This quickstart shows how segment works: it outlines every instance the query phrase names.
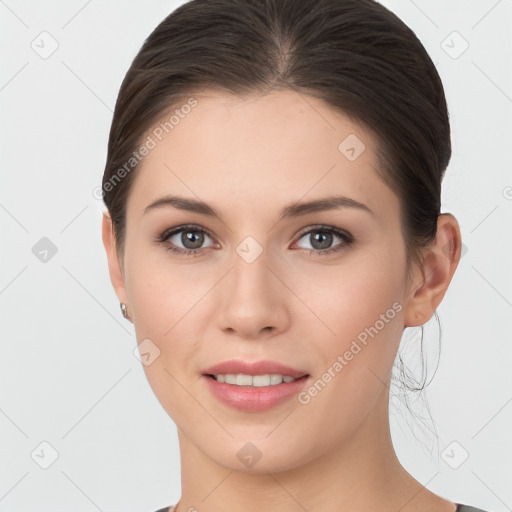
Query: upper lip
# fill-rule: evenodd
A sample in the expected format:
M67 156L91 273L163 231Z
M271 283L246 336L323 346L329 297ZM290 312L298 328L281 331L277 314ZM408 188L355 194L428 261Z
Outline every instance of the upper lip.
M308 375L308 373L299 369L295 369L274 361L265 360L254 362L248 362L240 360L230 360L219 363L204 370L203 373L208 375L229 374L263 375L270 374L277 374L285 376L290 376L296 379Z

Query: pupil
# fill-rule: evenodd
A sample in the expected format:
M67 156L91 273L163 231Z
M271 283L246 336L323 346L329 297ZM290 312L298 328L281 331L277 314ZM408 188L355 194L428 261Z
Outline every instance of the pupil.
M203 242L204 237L204 233L190 232L184 232L182 236L182 242L184 246L190 249L195 249L200 248ZM192 247L188 246L187 244L188 242L192 242Z
M331 233L321 232L317 232L320 234L312 235L314 241L312 245L312 246L317 249L324 249L329 248L332 242L332 235ZM316 242L317 242L320 241L320 246L316 248Z

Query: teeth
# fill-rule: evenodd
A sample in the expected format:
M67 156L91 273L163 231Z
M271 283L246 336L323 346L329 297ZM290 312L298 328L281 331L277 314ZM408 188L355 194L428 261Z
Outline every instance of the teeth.
M282 382L287 383L295 381L296 379L290 376L285 376L278 374L255 375L237 374L219 374L213 376L217 381L240 386L245 386L262 387L281 384Z

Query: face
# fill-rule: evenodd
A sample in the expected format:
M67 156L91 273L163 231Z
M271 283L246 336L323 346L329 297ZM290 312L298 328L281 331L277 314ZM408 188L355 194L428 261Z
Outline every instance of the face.
M383 429L386 421L387 383L404 326L403 305L407 297L405 244L401 233L399 198L378 178L375 140L367 130L320 100L290 91L276 91L244 101L214 92L194 96L198 103L160 140L148 131L156 143L139 167L128 198L122 284L116 290L127 306L138 340L150 355L144 370L159 401L178 426L181 441L224 466L242 471L264 472L294 468L337 449L359 432ZM254 388L219 382L206 375L212 366L231 360L248 363L273 362L288 367L256 366L220 368L210 373L259 374L292 374L299 380L271 385L263 378L253 380ZM342 197L352 200L323 206L298 207L304 203ZM252 468L244 460L244 454L254 455L262 457ZM189 210L196 200L207 204L218 216L206 208ZM190 201L159 201L174 196Z

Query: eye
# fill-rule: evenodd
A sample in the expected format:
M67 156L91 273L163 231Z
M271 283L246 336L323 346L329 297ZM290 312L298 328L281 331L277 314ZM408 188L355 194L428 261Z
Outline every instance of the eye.
M176 254L191 255L198 255L205 248L201 247L204 243L206 237L211 238L205 229L198 226L180 226L180 227L165 231L157 240L165 245L166 249ZM179 246L181 243L182 247ZM209 247L216 245L214 244Z
M323 255L342 250L353 243L353 237L349 233L334 227L326 226L317 226L313 229L311 229L305 233L300 237L301 239L307 237L312 247L311 249L306 248L311 253L315 255ZM331 246L336 237L337 238L343 241L332 247Z

